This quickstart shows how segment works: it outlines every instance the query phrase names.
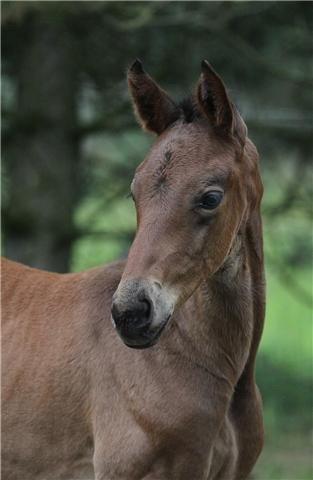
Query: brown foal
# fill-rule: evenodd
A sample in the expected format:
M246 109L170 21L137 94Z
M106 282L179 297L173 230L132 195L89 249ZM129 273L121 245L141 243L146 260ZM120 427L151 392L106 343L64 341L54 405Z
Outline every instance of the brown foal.
M205 60L202 64L202 72L195 94L188 100L177 105L144 71L138 59L128 71L129 86L138 118L144 127L158 135L146 159L137 169L131 188L137 211L138 230L127 260L81 273L62 275L35 270L9 261L3 263L3 466L3 480L44 480L91 478L99 480L246 480L260 453L263 441L262 405L254 375L256 354L262 331L264 315L264 274L260 206L262 191L256 148L248 138L246 126L229 97L221 79Z

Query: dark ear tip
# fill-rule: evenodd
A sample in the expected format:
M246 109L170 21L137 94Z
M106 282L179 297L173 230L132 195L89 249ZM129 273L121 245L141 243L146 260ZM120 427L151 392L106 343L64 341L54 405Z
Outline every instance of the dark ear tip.
M212 67L208 61L204 59L203 61L202 59L201 66L202 72L205 73L209 71L212 72L213 68Z
M137 57L136 59L131 66L130 65L129 71L136 74L140 74L144 73L144 71L142 63Z

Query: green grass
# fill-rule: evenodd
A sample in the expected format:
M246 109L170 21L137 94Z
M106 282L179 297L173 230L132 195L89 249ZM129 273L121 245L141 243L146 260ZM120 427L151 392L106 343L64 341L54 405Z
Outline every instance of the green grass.
M299 434L295 433L283 434L276 433L276 435L267 439L262 453L253 472L253 480L312 480L313 476L312 465L312 445L311 434L306 432Z
M297 296L297 292L293 291L292 287L283 284L277 273L269 267L267 270L267 296L266 319L261 345L261 351L270 356L273 361L284 365L296 374L307 377L311 377L312 359L312 311L309 304L305 303ZM305 291L309 291L312 280L311 272L306 269L294 269L293 275L294 279Z
M312 440L311 436L312 424L312 311L309 305L301 300L297 294L289 284L284 284L277 272L269 266L267 270L267 306L265 326L258 358L257 371L257 378L262 394L264 406L264 414L266 437L265 446L254 473L254 480L312 480L313 476L312 465ZM307 268L293 269L293 279L304 291L309 292L312 284L311 272Z

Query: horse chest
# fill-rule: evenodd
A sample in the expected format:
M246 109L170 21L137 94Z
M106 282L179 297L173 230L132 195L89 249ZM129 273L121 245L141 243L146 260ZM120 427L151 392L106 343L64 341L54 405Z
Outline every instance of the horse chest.
M226 387L215 379L208 379L207 372L200 370L195 371L188 362L178 365L170 362L158 367L147 361L150 367L148 374L137 366L136 371L121 371L115 384L116 392L111 392L110 405L101 407L107 412L98 416L98 425L95 440L95 468L99 478L108 478L122 472L125 478L145 478L146 472L162 476L159 478L208 478L201 474L207 472L210 465L211 453L219 429L226 411L227 393L222 391ZM191 472L199 472L198 476L193 477Z
M165 398L160 398L152 405L142 402L142 406L127 412L121 409L119 415L95 440L94 466L97 480L103 480L108 478L129 479L127 478L149 479L161 478L165 480L175 479L186 480L193 478L199 480L207 480L215 477L209 474L224 465L226 457L233 456L234 439L227 423L223 421L222 435L216 434L218 427L215 417L209 413L213 406L205 407L197 404L200 400L196 393L193 403L184 401L185 392L181 391L182 398L169 406Z

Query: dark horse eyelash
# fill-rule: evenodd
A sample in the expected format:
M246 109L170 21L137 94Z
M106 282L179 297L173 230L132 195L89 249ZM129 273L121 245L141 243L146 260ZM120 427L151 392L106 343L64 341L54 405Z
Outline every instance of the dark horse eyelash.
M127 200L128 198L132 198L133 199L134 198L132 193L130 190L126 195Z

